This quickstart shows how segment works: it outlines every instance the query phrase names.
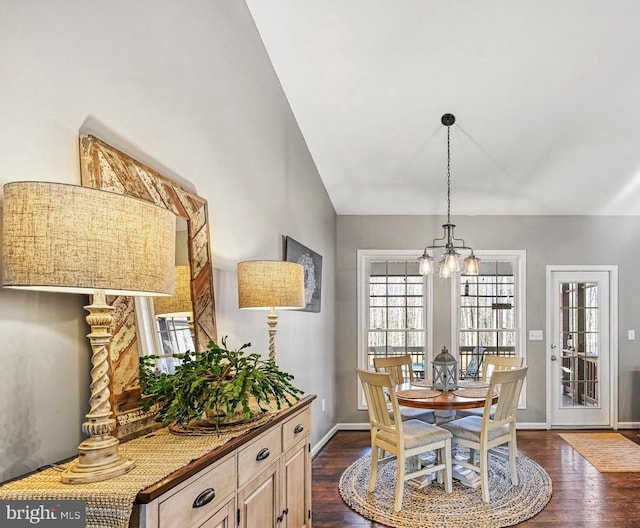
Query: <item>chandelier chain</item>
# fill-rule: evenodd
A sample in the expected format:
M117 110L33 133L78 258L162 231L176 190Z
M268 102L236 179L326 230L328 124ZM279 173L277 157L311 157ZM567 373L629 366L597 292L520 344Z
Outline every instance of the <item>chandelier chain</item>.
M450 126L447 126L447 223L450 223L450 207L451 203L450 196L450 187L451 189L450 180L450 173L451 175L450 166Z

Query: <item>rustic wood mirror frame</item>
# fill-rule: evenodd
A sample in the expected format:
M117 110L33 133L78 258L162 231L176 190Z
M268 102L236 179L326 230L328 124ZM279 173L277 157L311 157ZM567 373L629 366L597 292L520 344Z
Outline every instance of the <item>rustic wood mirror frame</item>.
M83 185L143 199L170 210L175 214L186 219L188 224L188 247L191 270L191 286L195 339L197 350L204 350L210 341L215 341L217 337L213 280L210 251L210 241L206 200L147 166L93 136L81 135L80 143L81 181ZM108 302L115 307L110 354L110 396L116 424L114 435L119 438L132 437L154 426L152 414L143 412L140 406L142 398L139 381L139 363L140 347L137 332L135 302L133 297L119 296L109 298Z

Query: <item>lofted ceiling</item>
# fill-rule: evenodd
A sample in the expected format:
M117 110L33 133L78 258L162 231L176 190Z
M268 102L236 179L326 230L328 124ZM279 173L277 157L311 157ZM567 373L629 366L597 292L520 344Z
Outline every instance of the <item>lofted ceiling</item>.
M439 120L444 113L454 113L457 122L451 128L451 214L550 215L640 215L640 8L640 1L628 0L246 0L312 156L338 214L446 214L446 129Z

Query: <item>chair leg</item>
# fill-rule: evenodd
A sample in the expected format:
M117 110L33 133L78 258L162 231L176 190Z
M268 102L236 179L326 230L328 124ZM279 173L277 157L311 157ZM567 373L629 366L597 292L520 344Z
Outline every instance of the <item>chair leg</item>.
M488 480L488 449L484 445L480 450L480 467L481 485L482 499L485 503L489 503L490 498Z
M508 445L509 453L509 457L511 477L511 481L514 486L518 485L518 481L516 465L517 449L517 443L515 433Z
M444 450L444 455L445 469L443 470L444 476L445 490L448 494L452 492L452 463L451 440L449 439L445 440L445 446L441 449Z
M379 448L372 444L371 455L371 463L369 484L368 491L373 493L377 478L377 472L379 452Z
M396 487L395 494L394 511L398 512L402 509L403 492L404 488L405 460L405 456L397 456L396 460L397 462L397 466Z

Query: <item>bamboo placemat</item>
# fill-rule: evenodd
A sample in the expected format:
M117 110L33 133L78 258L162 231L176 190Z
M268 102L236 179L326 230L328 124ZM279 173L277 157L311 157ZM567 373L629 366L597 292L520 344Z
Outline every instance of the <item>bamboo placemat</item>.
M477 388L459 388L454 391L454 394L458 396L470 398L486 398L488 391L488 387L479 387Z
M421 399L432 398L437 396L441 394L441 392L436 390L426 389L411 389L407 390L402 390L395 392L398 397L409 399Z
M478 381L472 381L460 380L459 383L460 388L487 388L489 387L489 383Z

